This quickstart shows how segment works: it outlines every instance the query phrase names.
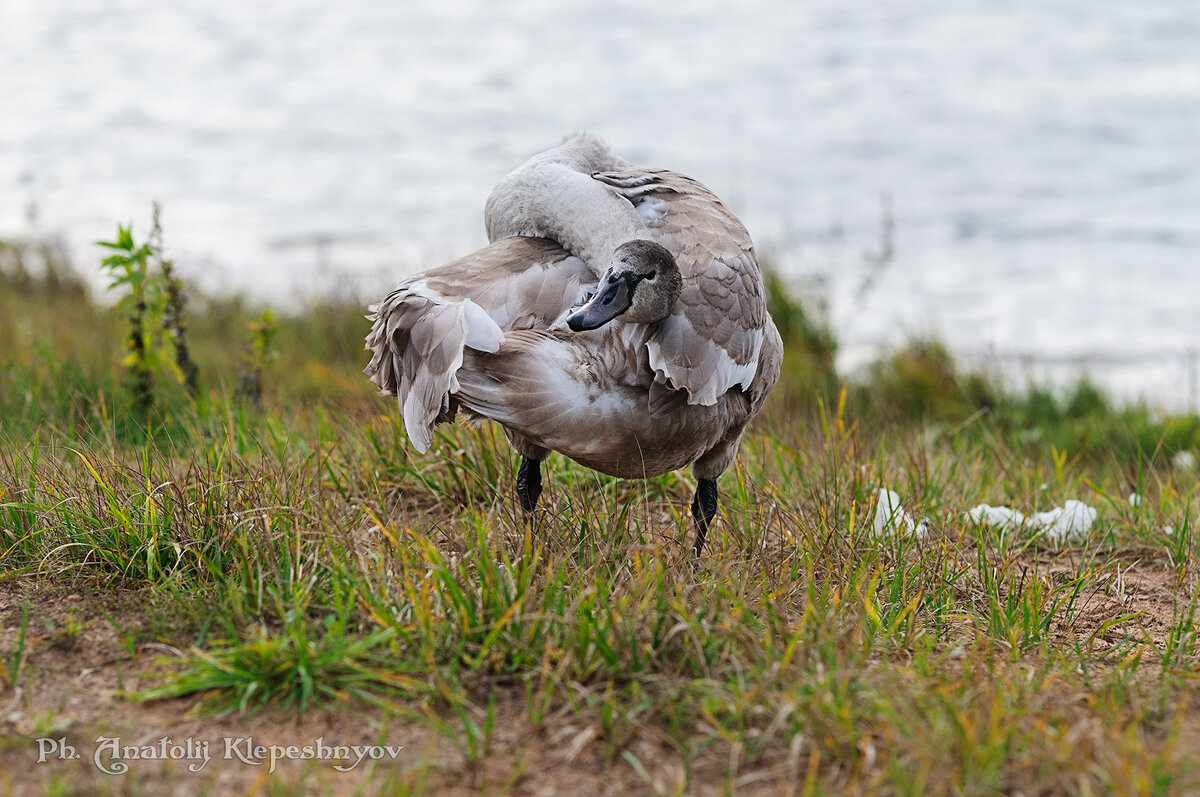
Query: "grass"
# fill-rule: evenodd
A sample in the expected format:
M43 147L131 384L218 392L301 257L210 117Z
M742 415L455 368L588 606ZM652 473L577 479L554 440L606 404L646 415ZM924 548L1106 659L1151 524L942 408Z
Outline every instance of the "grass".
M119 374L122 323L56 268L53 279L15 275L10 261L0 311L0 579L31 585L63 580L124 593L134 621L100 620L119 632L112 654L159 675L127 698L150 706L177 697L189 715L291 716L349 706L424 727L452 757L371 770L363 788L399 792L517 789L550 757L588 754L602 776L641 791L920 794L1072 793L1172 794L1200 788L1196 718L1196 473L1171 465L1174 453L1196 447L1196 419L1115 406L1086 382L1061 395L1001 388L980 375L961 375L944 349L925 341L883 356L864 382L845 387L832 369L833 340L795 303L775 307L787 320L790 369L721 485L720 518L702 561L690 558L689 477L673 474L641 482L611 480L556 457L547 464L542 508L527 523L512 495L516 460L495 428L443 428L429 456L409 447L391 402L375 398L359 373L364 322L358 304L323 305L278 320L278 358L263 370L262 408L237 396L237 375L258 310L239 300L191 300L188 332L202 390L166 392L145 423L136 422ZM963 513L981 501L1043 511L1070 497L1099 508L1099 519L1085 543L1057 548L1033 533L976 526ZM50 675L27 664L39 646L87 636L76 618L40 637L26 605L7 621L2 687L6 694ZM875 491L885 486L902 494L907 512L929 523L921 538L874 532Z

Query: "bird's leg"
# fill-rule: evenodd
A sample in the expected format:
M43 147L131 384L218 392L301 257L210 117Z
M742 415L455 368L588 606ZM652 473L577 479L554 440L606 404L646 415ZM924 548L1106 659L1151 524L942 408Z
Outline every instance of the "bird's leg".
M694 548L696 556L700 557L708 529L716 513L717 507L717 484L715 479L700 478L697 483L697 487L692 504L691 509L697 528L696 542Z
M532 513L536 506L542 490L542 483L540 471L540 461L523 456L518 470L516 487L522 508L527 513Z

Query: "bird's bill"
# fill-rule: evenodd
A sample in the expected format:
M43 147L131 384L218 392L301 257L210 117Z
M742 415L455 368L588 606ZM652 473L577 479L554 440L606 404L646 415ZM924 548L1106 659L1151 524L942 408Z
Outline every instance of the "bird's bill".
M565 320L570 329L577 332L597 329L628 310L632 302L633 290L629 281L625 279L619 279L615 281L602 283L601 287L594 297L577 311Z

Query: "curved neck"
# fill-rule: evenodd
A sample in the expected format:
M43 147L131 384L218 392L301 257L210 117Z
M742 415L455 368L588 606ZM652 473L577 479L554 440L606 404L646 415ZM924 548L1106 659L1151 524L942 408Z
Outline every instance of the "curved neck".
M588 176L555 164L536 171L546 179L535 194L525 198L524 211L537 217L539 233L556 241L571 253L581 258L597 276L602 275L613 259L615 249L629 240L652 238L636 210L630 203Z
M625 162L611 157L595 139L575 137L560 147L534 157L505 177L492 192L485 207L485 220L490 241L513 236L545 237L555 241L572 254L581 258L598 277L606 270L617 247L626 241L652 238L633 205L591 177L596 170L618 167Z

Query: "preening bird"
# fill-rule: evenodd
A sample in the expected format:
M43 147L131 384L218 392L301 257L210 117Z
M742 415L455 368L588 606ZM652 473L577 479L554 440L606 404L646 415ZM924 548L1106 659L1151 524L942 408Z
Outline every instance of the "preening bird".
M455 419L457 411L498 422L521 457L516 486L523 509L533 511L541 492L540 463L554 450L596 471L623 478L646 478L691 465L698 483L691 509L697 528L695 551L699 555L717 507L717 477L733 463L745 425L758 413L781 371L782 342L766 308L763 282L751 240L743 225L716 196L695 180L665 169L635 167L610 153L603 141L577 134L506 175L487 200L485 219L491 244L458 260L406 279L371 311L367 348L373 355L365 371L384 394L396 396L410 440L422 453L430 447L434 425Z

